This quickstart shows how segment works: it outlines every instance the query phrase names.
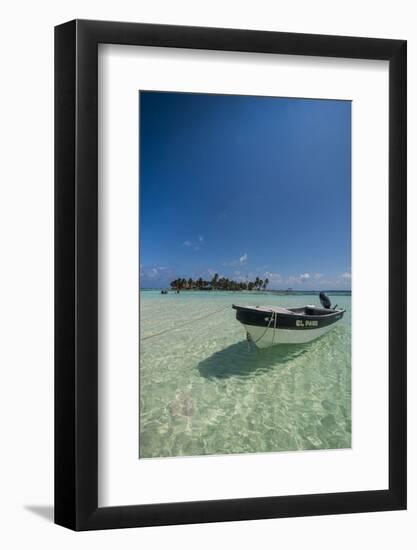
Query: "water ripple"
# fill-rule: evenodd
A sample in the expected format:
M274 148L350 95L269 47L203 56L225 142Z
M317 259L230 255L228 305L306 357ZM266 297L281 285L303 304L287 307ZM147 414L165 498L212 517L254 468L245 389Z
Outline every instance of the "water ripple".
M322 338L305 345L283 345L261 350L248 343L231 307L220 314L180 330L167 333L161 337L142 342L140 352L140 457L149 457L288 451L311 449L349 448L351 444L351 354L350 297L338 296L336 301L348 310L341 324ZM141 336L163 330L232 303L256 303L262 300L283 305L300 305L300 299L312 302L316 297L247 295L230 293L186 293L164 296L156 292L146 292L141 294Z

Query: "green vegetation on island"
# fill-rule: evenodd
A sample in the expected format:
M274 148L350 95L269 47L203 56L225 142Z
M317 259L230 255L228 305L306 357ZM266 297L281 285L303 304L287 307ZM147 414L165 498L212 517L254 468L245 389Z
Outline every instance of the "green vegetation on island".
M221 277L216 273L210 281L203 280L201 276L198 280L180 278L173 280L170 284L171 288L177 290L216 290L229 291L250 290L248 291L257 290L266 290L269 283L268 277L263 280L258 277L253 281L235 281L225 277Z

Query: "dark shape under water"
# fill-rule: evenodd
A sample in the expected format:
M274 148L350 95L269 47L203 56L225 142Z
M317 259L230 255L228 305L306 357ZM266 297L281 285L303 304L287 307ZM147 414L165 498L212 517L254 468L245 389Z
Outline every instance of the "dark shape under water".
M308 351L309 344L300 344L282 345L262 350L258 350L252 345L245 341L242 341L231 345L220 351L213 354L199 363L198 368L201 375L207 378L227 378L235 376L242 377L249 377L260 374L274 367L278 364L284 365Z

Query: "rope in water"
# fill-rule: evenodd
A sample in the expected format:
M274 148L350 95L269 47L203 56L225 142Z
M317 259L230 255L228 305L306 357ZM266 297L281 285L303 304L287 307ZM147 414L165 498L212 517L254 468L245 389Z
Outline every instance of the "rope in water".
M231 307L229 305L222 308L209 313L200 317L194 318L178 326L175 326L168 329L166 329L157 333L152 334L148 336L141 338L142 341L150 339L155 337L160 336L166 333L181 329L182 328L187 325L195 322L204 319L221 312Z

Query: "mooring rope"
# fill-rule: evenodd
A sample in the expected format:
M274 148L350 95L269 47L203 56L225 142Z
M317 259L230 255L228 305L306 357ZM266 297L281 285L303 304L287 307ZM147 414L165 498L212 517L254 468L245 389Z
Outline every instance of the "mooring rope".
M274 329L272 339L272 346L274 343L276 332L277 315L277 314L275 311L274 322Z
M178 330L191 323L193 323L209 317L230 308L230 305L229 305L222 308L209 313L200 317L194 318L178 326L175 326L164 330L157 333L152 334L148 336L141 338L142 341L146 340L171 332L175 330Z
M269 320L269 322L265 330L259 338L255 340L254 341L255 344L261 340L265 335L270 327L272 320L275 319L275 329L276 327L276 312L273 312L272 310L272 314ZM273 336L274 338L274 335Z

